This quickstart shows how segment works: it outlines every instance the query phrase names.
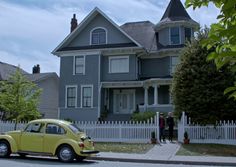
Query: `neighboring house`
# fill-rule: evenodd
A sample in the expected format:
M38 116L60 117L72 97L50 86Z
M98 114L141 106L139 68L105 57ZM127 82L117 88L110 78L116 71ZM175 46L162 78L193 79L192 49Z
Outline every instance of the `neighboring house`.
M95 8L77 27L77 21L74 14L71 23L71 33L56 47L52 53L60 58L60 75L59 98L59 117L63 119L82 120L98 120L103 112L108 112L107 120L127 120L138 106L140 111L155 111L166 112L174 110L171 102L170 89L173 74L175 67L178 62L178 58L186 40L192 38L195 30L199 27L198 23L192 20L179 0L171 0L161 20L156 24L146 21L126 23L120 27L99 9Z
M42 93L40 97L40 101L38 107L38 109L44 118L58 118L58 95L59 79L56 73L40 73L40 69L39 65L38 65L34 67L33 74L30 74L21 69L20 69L22 73L23 74L30 80L35 83L38 87L42 89ZM17 67L6 63L0 62L0 80L8 80L9 76L16 72ZM2 112L0 112L0 118L2 118Z
M40 73L40 69L39 65L38 65L33 68L33 74L26 74L25 76L30 80L36 84L37 84L38 87L42 89L42 92L40 98L40 102L38 106L38 109L42 115L43 118L58 118L58 98L59 78L57 74L53 72L49 73Z

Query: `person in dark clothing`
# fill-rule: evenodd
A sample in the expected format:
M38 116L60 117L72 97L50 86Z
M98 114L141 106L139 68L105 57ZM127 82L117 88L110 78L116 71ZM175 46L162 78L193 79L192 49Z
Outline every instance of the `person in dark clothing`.
M165 131L164 133L165 129L165 120L163 116L163 113L160 113L159 124L159 130L160 128L159 135L160 133L159 138L161 143L161 137L163 140L164 143L165 141Z
M173 133L174 123L174 119L172 113L173 112L169 112L168 114L167 121L166 120L169 130L168 128L169 134L169 141L172 142L173 138Z

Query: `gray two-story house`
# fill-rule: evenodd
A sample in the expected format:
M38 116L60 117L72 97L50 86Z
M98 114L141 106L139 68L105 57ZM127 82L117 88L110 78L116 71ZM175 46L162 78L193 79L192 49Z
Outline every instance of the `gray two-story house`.
M195 30L199 27L198 23L192 20L179 0L171 0L161 20L156 25L149 21L131 22L119 26L98 8L90 12L86 18L77 25L75 14L71 21L71 33L56 47L52 53L60 58L60 74L59 97L59 115L61 119L82 120L98 120L104 111L108 114L107 120L122 120L127 119L137 108L141 111L155 111L166 112L174 110L171 102L170 87L174 70L181 50L184 46L185 42L193 36Z

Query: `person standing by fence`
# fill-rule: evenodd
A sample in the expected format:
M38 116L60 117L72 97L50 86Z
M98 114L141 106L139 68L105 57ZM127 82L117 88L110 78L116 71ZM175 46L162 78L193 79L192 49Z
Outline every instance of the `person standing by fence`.
M163 116L163 113L160 113L159 124L160 133L159 138L161 143L161 137L163 140L164 143L165 141L165 120Z
M166 120L169 130L168 128L169 134L169 141L172 142L173 136L174 121L173 114L172 116L172 112L170 112L168 113L167 122Z

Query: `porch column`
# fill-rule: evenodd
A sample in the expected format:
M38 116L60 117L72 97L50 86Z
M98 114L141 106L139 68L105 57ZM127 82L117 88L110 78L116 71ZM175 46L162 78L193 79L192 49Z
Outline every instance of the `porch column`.
M158 85L156 83L154 86L153 84L154 90L154 105L158 105Z
M145 90L144 95L144 103L145 109L148 105L148 86L145 86L144 89Z

